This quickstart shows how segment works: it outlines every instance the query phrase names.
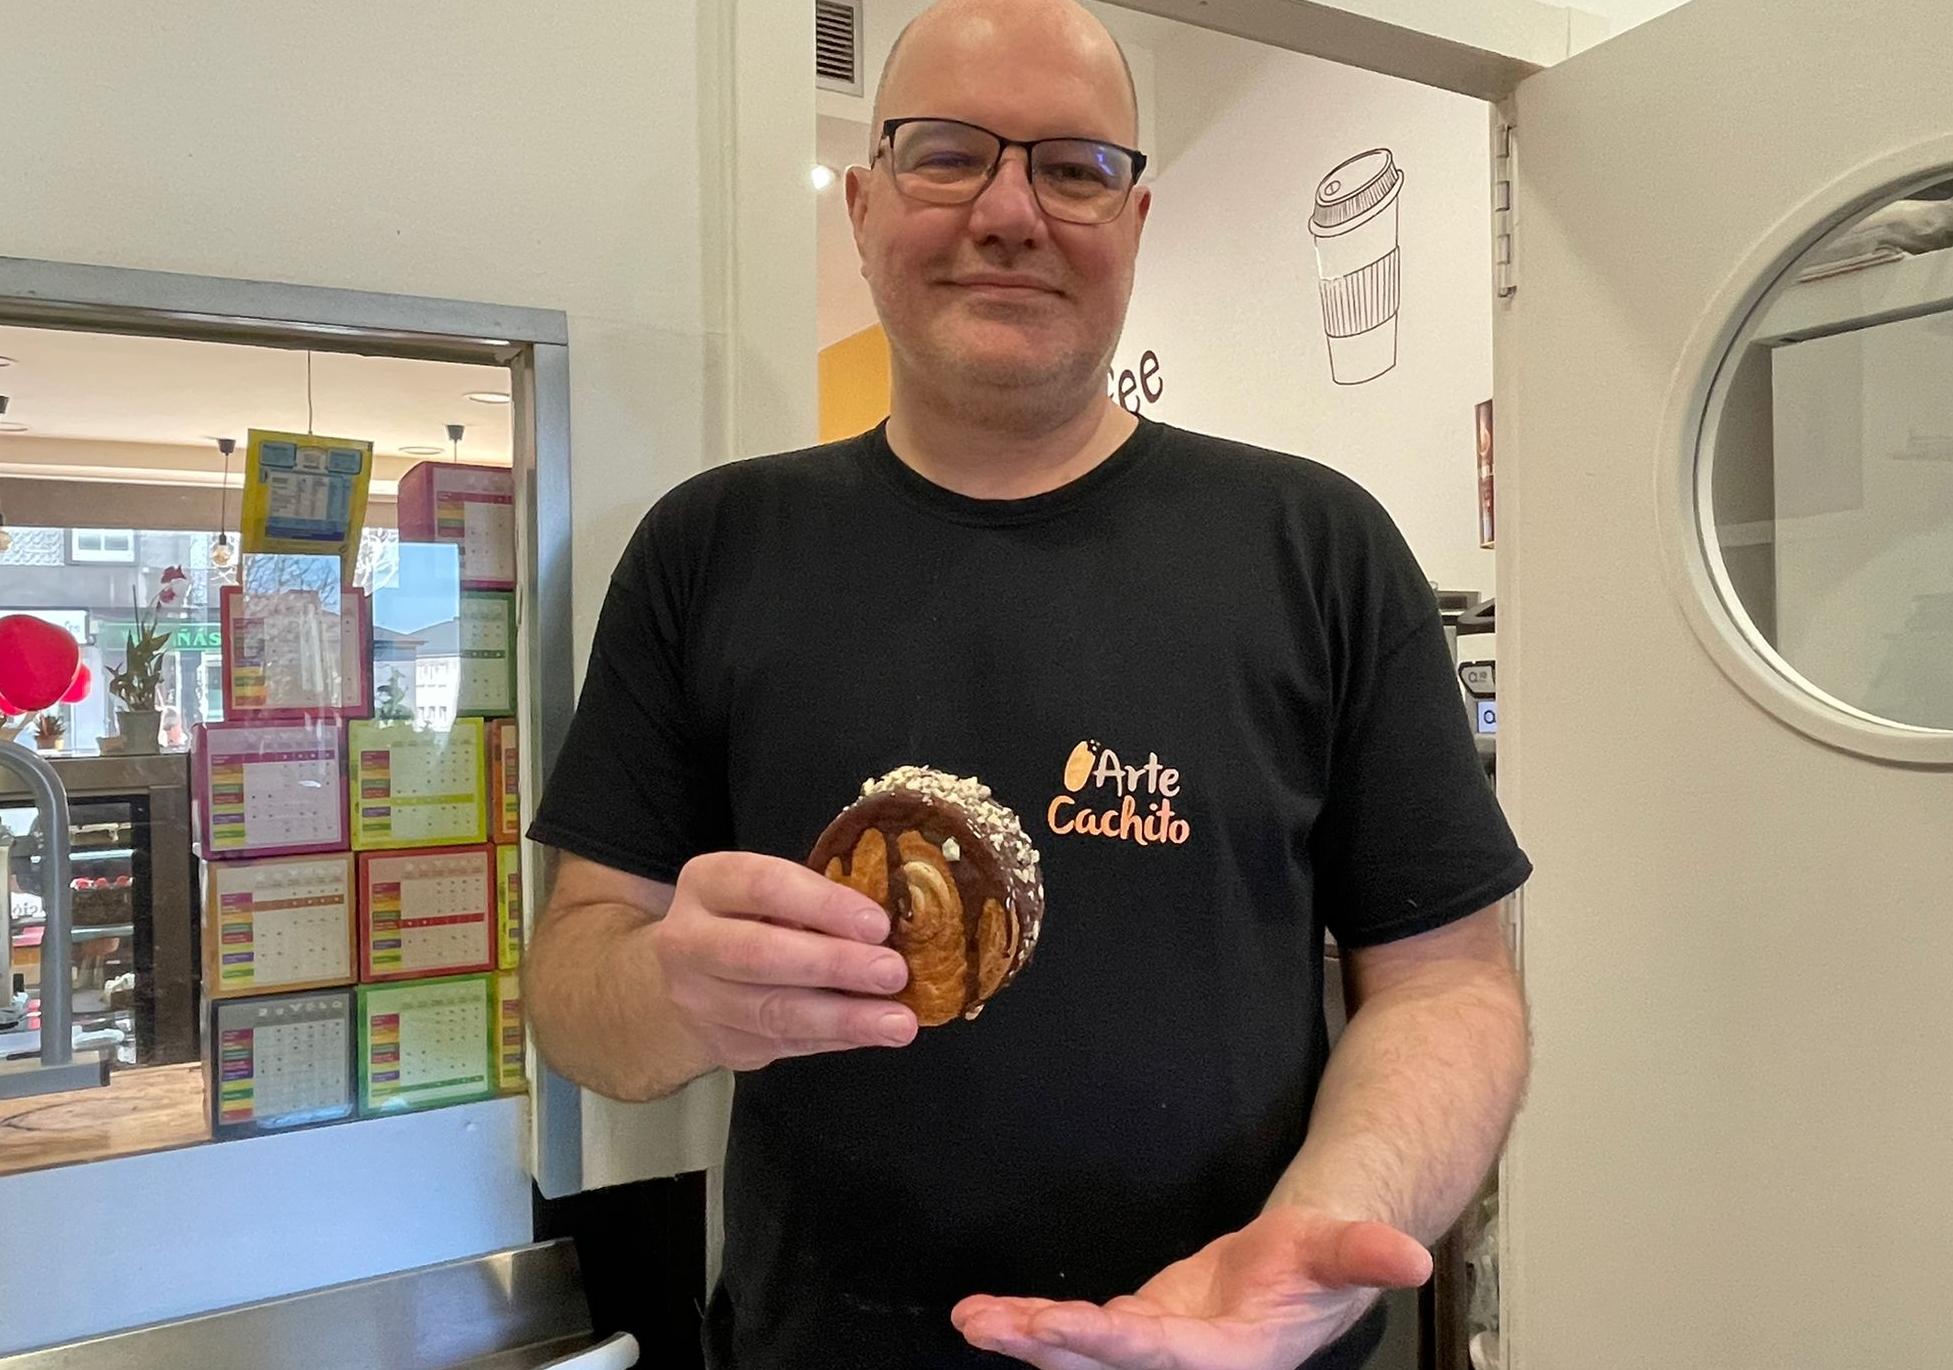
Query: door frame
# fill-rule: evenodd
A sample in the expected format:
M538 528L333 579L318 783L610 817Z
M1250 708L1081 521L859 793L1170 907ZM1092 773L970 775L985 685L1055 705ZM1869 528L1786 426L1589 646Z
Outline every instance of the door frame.
M530 804L560 751L575 706L568 317L561 311L323 287L0 256L0 324L503 366L511 372L511 417L519 547L533 573L518 602L522 792ZM582 1188L582 1132L579 1090L532 1056L531 1170L546 1197ZM542 873L534 860L523 862L525 908L536 909Z

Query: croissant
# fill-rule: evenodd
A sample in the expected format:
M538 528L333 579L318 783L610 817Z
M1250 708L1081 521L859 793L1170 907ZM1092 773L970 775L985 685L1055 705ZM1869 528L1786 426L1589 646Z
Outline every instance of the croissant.
M904 766L864 785L861 798L842 811L819 837L807 862L811 867L877 901L890 915L889 945L901 953L910 968L909 984L894 998L914 1010L921 1026L938 1026L959 1017L971 1019L1028 965L1041 927L1044 895L1038 856L1014 813L993 798L988 785L925 767Z

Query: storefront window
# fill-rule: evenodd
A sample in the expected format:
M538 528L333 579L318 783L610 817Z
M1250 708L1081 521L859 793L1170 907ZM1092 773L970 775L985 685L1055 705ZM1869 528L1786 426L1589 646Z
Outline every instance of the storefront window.
M70 983L77 1053L100 1052L112 1063L108 1088L9 1098L0 1090L0 1173L488 1098L526 1088L516 975L522 939L515 719L517 568L508 433L489 433L490 460L412 461L364 439L318 439L267 427L236 444L237 474L253 497L224 497L209 527L104 528L11 519L0 559L0 619L36 618L32 641L72 642L73 681L60 699L11 701L0 734L50 760L68 791L71 810ZM36 1056L47 951L51 843L23 784L0 770L0 873L9 982L0 991L0 1068ZM343 367L392 368L362 410L386 417L386 397L426 386L416 367L454 372L440 393L507 389L490 367L347 357ZM40 508L104 513L98 492L81 481L40 486ZM31 357L31 330L17 330L8 352ZM222 534L242 556L213 555ZM8 696L9 664L0 660L0 699Z

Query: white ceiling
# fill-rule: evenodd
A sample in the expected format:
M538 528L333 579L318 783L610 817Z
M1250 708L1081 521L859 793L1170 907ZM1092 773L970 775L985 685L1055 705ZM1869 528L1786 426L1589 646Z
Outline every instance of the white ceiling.
M14 360L0 369L0 392L11 399L2 421L29 425L28 438L185 447L186 465L201 467L217 436L235 437L241 451L249 427L308 431L307 352L184 340L0 326L0 355ZM509 391L510 373L499 367L312 352L310 432L373 441L377 454L394 455L409 444L450 449L444 425L464 423L462 459L507 465L511 454L510 407L469 401L467 391ZM6 474L10 434L0 433L0 474ZM45 460L46 443L36 443L37 460Z

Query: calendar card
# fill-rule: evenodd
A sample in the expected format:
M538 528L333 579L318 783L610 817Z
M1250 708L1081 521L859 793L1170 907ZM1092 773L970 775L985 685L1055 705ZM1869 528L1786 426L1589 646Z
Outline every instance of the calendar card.
M248 434L240 540L243 553L339 554L342 558L342 579L349 579L364 519L373 465L373 447L370 441L251 429Z
M353 859L349 853L210 863L203 865L205 919L202 935L205 963L204 990L212 999L285 990L349 984L355 980Z
M348 746L351 787L352 847L357 850L481 844L487 833L484 730L480 719L462 718L447 729L424 729L402 722L355 721L349 724Z
M495 981L498 1010L498 1039L496 1055L497 1084L502 1093L517 1092L526 1086L524 1023L518 974L506 972L497 976Z
M466 591L461 593L458 627L458 670L455 713L465 716L481 716L513 713L515 706L515 642L516 636L515 595L502 592Z
M346 1118L353 1112L353 990L341 989L214 1002L210 1007L210 1045L207 1061L214 1136L232 1137Z
M519 790L520 776L517 727L514 718L489 720L487 730L490 765L490 840L497 843L513 843L520 840L521 824Z
M479 846L359 854L360 979L379 981L493 969L497 958L497 907L494 848Z
M280 723L232 722L198 725L193 732L194 801L198 817L198 854L208 860L339 850L348 847L348 805L342 725L334 721L311 720Z
M472 589L514 589L516 578L516 553L513 472L508 468L427 461L412 467L399 482L397 513L402 540L454 543L459 546L464 587Z
M466 976L362 986L358 989L360 1111L365 1116L482 1099L495 1093L497 1072L490 1056L496 1034L491 1029L493 1002L490 975Z
M518 968L524 938L522 880L518 845L499 845L494 848L496 868L498 946L499 968L506 971Z
M261 721L278 717L358 718L371 712L371 604L362 590L337 587L336 582L326 589L288 588L260 591L237 585L224 586L221 593L222 684L226 719Z

